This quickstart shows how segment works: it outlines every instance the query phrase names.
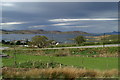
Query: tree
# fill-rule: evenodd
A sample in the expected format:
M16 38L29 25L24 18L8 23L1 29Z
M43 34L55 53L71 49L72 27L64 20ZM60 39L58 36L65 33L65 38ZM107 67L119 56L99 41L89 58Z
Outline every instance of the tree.
M78 36L74 38L75 42L78 44L80 44L86 41L84 37L82 36Z
M32 38L31 44L32 44L40 48L44 47L48 44L47 43L48 38L46 36L42 36L39 35L35 36Z
M1 44L5 44L6 43L5 40L0 41L3 43Z
M21 45L21 43L22 42L18 41L17 40L16 45Z
M27 42L25 44L27 45L31 42L27 39L25 41Z

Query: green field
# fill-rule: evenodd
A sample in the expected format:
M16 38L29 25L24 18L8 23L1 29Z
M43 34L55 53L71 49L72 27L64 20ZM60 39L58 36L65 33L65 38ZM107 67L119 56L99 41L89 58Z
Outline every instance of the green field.
M77 57L73 56L59 57L58 57L40 56L26 55L20 54L22 55L18 54L20 55L16 55L16 57L17 63L21 62L20 63L27 61L51 61L58 62L62 64L71 66L78 67L82 66L88 69L98 69L102 70L109 69L117 69L118 67L118 58L111 57L107 58L103 57L95 57L97 58L89 57L79 57L75 56ZM6 58L5 60L5 58L1 61L3 61L3 65L6 66L14 66L14 58Z
M107 47L105 48L93 48L77 49L69 49L53 50L55 49L47 50L19 50L13 51L15 50L3 50L2 52L3 54L7 54L11 57L7 58L3 58L2 60L3 64L3 66L11 67L15 67L14 64L14 59L15 61L13 53L16 53L16 60L17 64L22 63L24 63L30 61L34 61L32 62L38 61L45 62L43 61L50 62L54 62L69 66L78 67L84 67L88 69L98 69L103 70L110 69L108 70L113 69L118 69L118 59L117 55L116 57L113 55L118 53L118 47ZM100 54L104 54L104 56L103 57L99 57ZM107 54L107 56L111 55L115 57L105 57ZM94 55L99 56L97 57L93 57ZM58 55L60 56L55 56Z
M49 50L47 49L43 50L37 49L21 50L23 49L13 50L15 49L9 50L4 50L3 49L2 54L9 55L8 57L4 58L2 58L3 68L3 76L6 78L52 78L50 79L59 78L70 78L93 77L99 78L110 77L114 78L118 77L118 47L108 47L104 48L91 48L73 49L63 49L57 50L59 49L53 49ZM102 55L104 56L99 56ZM16 65L15 63L16 60ZM17 54L14 54L15 53Z

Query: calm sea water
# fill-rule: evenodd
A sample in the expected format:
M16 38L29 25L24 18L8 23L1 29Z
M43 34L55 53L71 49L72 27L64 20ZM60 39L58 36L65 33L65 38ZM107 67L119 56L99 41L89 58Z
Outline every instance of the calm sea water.
M73 43L74 41L70 39L76 38L75 37L81 34L0 34L1 40L5 40L9 41L16 40L24 40L25 39L32 40L30 39L36 35L40 35L48 37L50 40L54 40L58 42L65 43ZM90 36L88 35L82 35L85 36Z

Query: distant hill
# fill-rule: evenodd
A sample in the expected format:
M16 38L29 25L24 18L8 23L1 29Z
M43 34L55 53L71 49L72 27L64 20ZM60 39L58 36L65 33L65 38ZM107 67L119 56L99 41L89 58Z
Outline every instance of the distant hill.
M110 35L107 37L105 37L105 40L118 40L119 38L119 36L117 35Z
M105 34L106 35L120 35L120 32L114 31L112 32L100 33L90 33L95 35L97 36L100 36Z
M0 30L0 33L3 34L47 34L52 33L59 34L63 34L67 33L70 34L68 33L72 34L76 34L74 33L79 34L89 34L89 33L81 31L69 31L65 32L57 31L47 31L40 29L38 30Z
M110 35L115 35L120 34L120 32L113 31L113 32L104 33Z

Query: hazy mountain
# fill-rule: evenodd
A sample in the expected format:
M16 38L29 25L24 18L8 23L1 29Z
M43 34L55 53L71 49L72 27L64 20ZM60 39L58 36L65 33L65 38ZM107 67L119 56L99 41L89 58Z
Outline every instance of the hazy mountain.
M69 31L65 32L57 31L47 31L40 29L38 30L0 30L0 33L5 34L43 34L52 33L61 34L65 33L76 34L74 33L83 34L89 34L89 33L81 31Z

